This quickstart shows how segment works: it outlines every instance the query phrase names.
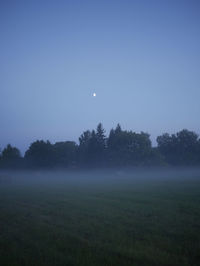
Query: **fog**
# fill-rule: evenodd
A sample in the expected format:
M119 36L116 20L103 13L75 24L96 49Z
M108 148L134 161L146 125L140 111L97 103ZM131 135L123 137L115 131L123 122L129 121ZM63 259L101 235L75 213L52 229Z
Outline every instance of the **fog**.
M180 182L198 179L200 178L200 168L193 168L184 167L180 168L131 168L119 169L115 168L109 169L78 170L71 171L69 170L49 170L21 171L0 171L0 187L9 186L23 186L21 185L34 186L36 185L41 186L46 186L48 187L73 185L74 187L85 188L99 187L110 188L110 186L116 187L119 185L127 185L155 183L158 182L159 184L163 182L163 184L168 181L173 181Z
M200 204L199 190L200 186L200 168L162 168L122 168L61 171L0 171L0 225L1 229L0 246L0 265L84 265L118 265L122 266L133 265L198 265L200 234L199 230Z

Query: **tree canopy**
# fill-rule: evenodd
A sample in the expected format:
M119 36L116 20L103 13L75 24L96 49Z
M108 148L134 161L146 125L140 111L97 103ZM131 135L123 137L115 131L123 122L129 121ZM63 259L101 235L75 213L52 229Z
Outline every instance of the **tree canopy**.
M199 136L195 132L184 129L174 134L165 133L157 137L157 147L152 147L152 145L149 134L144 132L137 133L132 130L128 131L121 128L120 124L117 124L116 128L110 130L107 138L102 123L99 123L95 130L87 130L82 133L79 138L79 144L77 144L73 141L64 141L53 144L50 141L38 140L32 143L31 144L25 153L24 157L22 157L20 151L15 147L13 147L9 144L4 148L0 154L0 167L3 168L63 168L94 167L100 167L104 166L108 167L117 166L132 166L155 165L200 165L200 141Z

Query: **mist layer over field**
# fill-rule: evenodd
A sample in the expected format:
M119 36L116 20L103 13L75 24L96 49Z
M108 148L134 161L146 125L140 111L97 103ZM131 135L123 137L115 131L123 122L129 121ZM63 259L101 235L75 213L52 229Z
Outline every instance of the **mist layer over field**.
M185 168L168 170L169 169L123 169L72 171L0 172L0 265L197 265L200 258L200 169Z

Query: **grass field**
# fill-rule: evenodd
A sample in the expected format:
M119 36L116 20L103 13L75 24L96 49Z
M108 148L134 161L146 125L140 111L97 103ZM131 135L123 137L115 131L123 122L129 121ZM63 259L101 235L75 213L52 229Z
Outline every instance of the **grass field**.
M65 265L89 265L93 266L116 265L160 266L165 265L200 265L200 170L143 171L127 170L122 171L111 170L107 171L61 172L46 172L0 173L0 266Z

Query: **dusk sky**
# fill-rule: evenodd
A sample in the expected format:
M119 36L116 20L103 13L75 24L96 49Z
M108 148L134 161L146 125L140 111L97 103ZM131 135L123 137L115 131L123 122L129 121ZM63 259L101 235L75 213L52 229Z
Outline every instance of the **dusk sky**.
M20 1L0 0L0 31L1 35L0 50L0 149L4 148L8 142L17 147L23 152L27 149L30 143L38 139L49 140L53 143L57 141L73 140L78 142L78 138L84 130L96 128L98 123L102 122L107 134L111 128L120 123L123 129L132 130L136 132L144 131L149 133L154 144L156 136L166 132L174 133L184 128L200 133L200 0L136 0L78 1L74 0L68 1ZM92 97L95 91L97 97Z

